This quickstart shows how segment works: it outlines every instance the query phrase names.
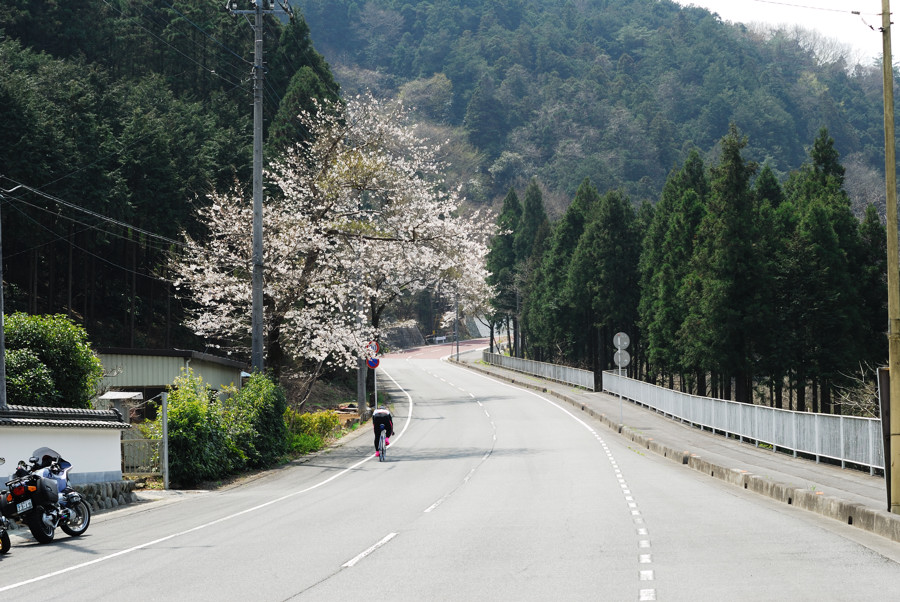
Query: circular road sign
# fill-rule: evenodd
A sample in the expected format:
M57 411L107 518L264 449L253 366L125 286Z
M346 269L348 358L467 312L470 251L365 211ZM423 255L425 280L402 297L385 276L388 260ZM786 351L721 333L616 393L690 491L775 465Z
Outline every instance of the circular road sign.
M380 347L377 341L374 340L367 342L366 349L374 355L380 351Z
M628 366L630 362L630 354L623 349L620 349L615 352L614 357L614 361L617 366L621 368L624 368Z
M366 362L368 367L372 369L376 369L379 365L381 361L377 358L368 358Z
M630 339L628 335L624 332L620 332L616 334L615 333L613 342L615 347L620 350L628 348L630 343Z

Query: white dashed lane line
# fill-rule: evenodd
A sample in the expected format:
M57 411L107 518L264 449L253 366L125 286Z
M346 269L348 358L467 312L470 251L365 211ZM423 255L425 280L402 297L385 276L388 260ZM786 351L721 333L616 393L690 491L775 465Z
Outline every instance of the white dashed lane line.
M648 531L638 505L611 450L600 435L592 430L593 434L601 444L606 454L623 494L624 500L632 518L638 538L638 578L642 585L654 581L654 571L647 567L652 564L651 544ZM639 592L639 601L656 601L656 588L640 587Z
M609 447L600 434L592 427L560 405L549 399L532 391L524 389L484 376L484 378L503 385L535 396L545 401L571 417L587 429L601 445L607 456L608 460L622 491L624 500L636 529L639 552L637 556L638 579L642 586L638 592L640 601L656 601L656 589L647 587L647 582L653 582L655 577L653 569L647 567L652 565L651 543L649 537L649 533L638 505L631 492L626 480ZM484 413L488 419L494 432L493 438L496 442L496 426L484 405L471 393L447 381L436 374L431 375L460 390L465 392L481 406ZM487 460L493 450L493 447L470 472L460 486L469 480L480 464ZM431 512L454 493L455 489L430 506L425 512Z

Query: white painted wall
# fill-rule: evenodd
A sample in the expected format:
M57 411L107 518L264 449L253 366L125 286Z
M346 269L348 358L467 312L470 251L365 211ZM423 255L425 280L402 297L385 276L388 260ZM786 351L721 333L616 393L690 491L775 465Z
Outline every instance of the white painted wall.
M2 426L0 430L0 457L6 458L6 464L0 467L1 487L9 478L19 460L28 460L34 450L40 447L48 447L56 451L74 466L69 474L71 483L76 484L94 482L121 480L121 430L110 428L69 428Z

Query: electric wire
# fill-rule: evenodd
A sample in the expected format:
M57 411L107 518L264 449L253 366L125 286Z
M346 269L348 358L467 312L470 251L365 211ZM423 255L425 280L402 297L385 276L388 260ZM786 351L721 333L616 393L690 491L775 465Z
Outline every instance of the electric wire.
M161 1L177 14L183 18L195 28L202 33L208 38L232 55L248 65L252 64L251 62L245 59L232 50L207 32L188 17L179 11L172 5L164 0Z
M229 84L234 84L234 81L228 79L214 69L210 69L192 57L188 55L143 25L135 22L135 25L147 33L161 43L167 46L182 56L189 61L200 67L201 71L214 76L224 81ZM129 17L122 10L110 4L109 0L101 0L108 6L120 14L124 18Z
M5 256L4 260L21 255L42 247L64 240L74 248L111 266L134 275L153 280L163 282L170 282L167 279L136 271L111 261L102 256L88 250L78 245L53 231L16 207L11 207L26 219L32 222L37 226L53 234L56 238L39 245Z
M84 227L76 233L80 233L91 230L104 233L110 236L130 242L134 242L133 238L102 227L98 225L84 222L30 202L19 196L12 196L8 195L3 197L9 201L14 201L19 204L28 206L34 209L48 214L59 219L65 220ZM157 251L164 252L169 250L170 246L162 246L148 242L144 246ZM55 233L59 240L66 238L69 234L61 235ZM184 247L184 243L176 243L180 247ZM18 255L20 253L15 253L10 256ZM23 212L19 211L24 215L28 215Z
M848 13L849 14L857 15L880 16L880 13L874 13L864 12L856 10L831 8L793 3L776 0L749 0L751 1L766 4L777 5L808 10L814 10L826 12Z
M141 7L140 17L149 22L160 31L164 32L172 29L184 37L183 41L196 49L205 52L206 48L178 31L172 20L145 2ZM246 77L246 72L245 68L249 61L241 57L229 49L231 53L235 55L242 64L237 66L232 62L224 62L217 65L218 69L229 77L244 84L249 83L250 79ZM189 58L192 62L200 67L206 73L214 75L227 82L232 83L220 75L215 66L209 67ZM156 39L184 56L184 53L172 44L156 35L151 30L141 27Z
M119 220L109 217L67 201L55 196L24 184L6 176L0 176L4 179L12 182L17 185L10 189L1 191L6 194L12 194L16 189L21 188L29 191L42 197L62 205L82 212L102 220L119 226L171 244L182 245L179 241L151 232Z

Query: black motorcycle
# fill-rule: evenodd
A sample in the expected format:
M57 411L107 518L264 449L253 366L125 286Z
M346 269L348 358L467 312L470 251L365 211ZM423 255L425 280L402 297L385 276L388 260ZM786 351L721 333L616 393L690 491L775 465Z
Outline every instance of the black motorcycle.
M30 466L23 461L19 462L12 479L6 483L7 490L0 492L0 513L6 519L15 519L26 524L37 541L41 543L48 543L53 540L57 526L70 536L80 536L88 529L91 515L90 507L78 492L69 487L67 477L72 465L52 449L44 447L36 450L30 459Z
M0 554L6 554L9 550L11 546L8 530L10 526L7 518L0 513ZM0 457L0 465L5 464L5 458Z

